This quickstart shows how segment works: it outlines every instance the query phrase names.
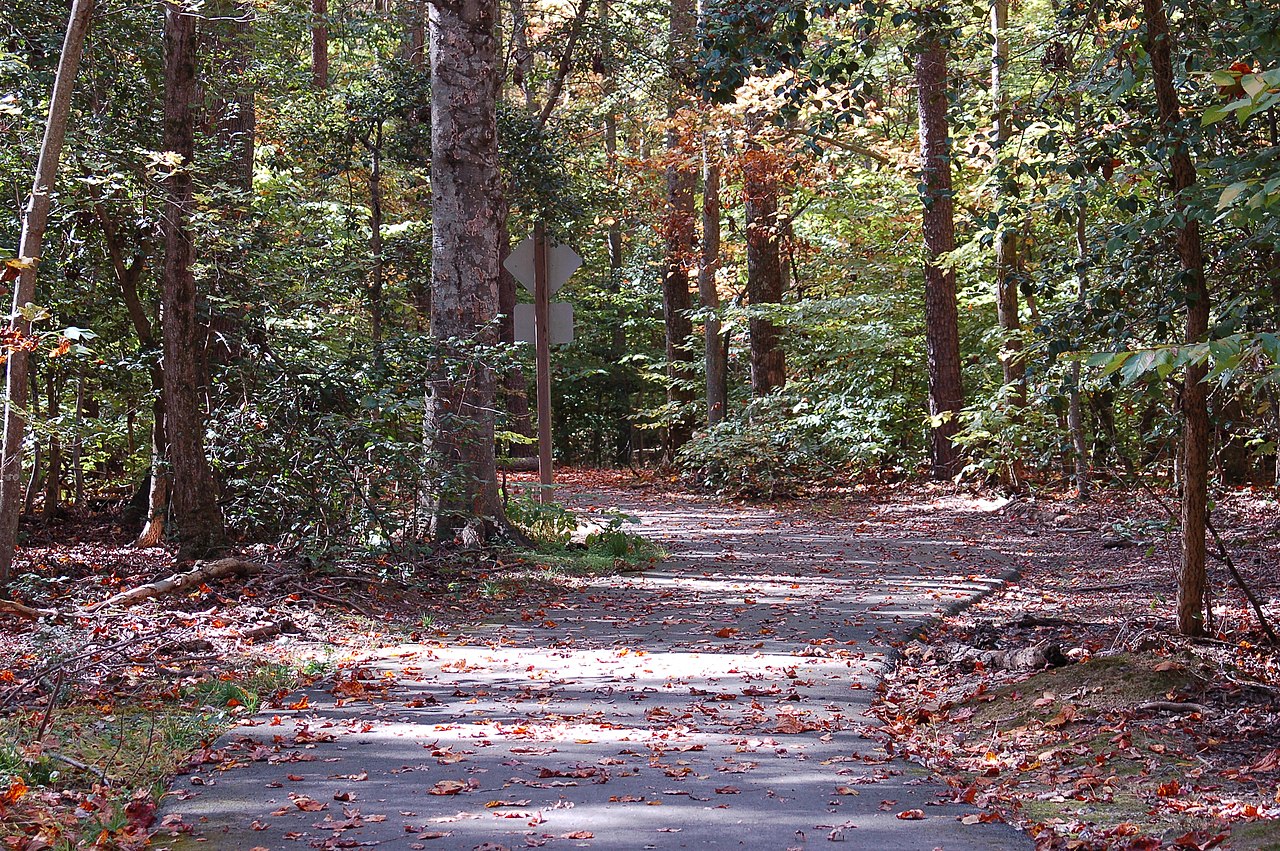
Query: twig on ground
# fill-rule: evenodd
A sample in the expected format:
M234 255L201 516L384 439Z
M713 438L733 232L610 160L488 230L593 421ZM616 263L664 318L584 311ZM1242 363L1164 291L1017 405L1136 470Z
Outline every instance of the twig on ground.
M377 620L381 618L366 608L351 600L346 600L317 591L313 589L299 587L300 592L320 600L326 601L336 605L353 609L372 620Z
M107 774L101 769L83 762L54 751L44 751L43 755L49 758L97 776L103 785L110 786L111 782Z

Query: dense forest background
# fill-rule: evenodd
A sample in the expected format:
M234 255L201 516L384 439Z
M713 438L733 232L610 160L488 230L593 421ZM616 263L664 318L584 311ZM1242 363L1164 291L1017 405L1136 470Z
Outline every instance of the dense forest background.
M555 351L553 393L558 461L597 465L671 463L694 483L736 496L786 496L815 483L927 475L1025 488L1180 487L1183 498L1184 631L1200 629L1195 571L1203 572L1206 501L1219 485L1274 486L1280 473L1278 165L1280 13L1268 2L990 3L937 4L586 0L576 3L511 1L501 7L498 122L505 235L514 244L540 222L587 261L558 297L575 306L576 341ZM424 448L424 381L442 350L429 331L433 285L428 4L422 0L183 3L196 65L177 96L162 4L102 2L92 9L33 299L17 299L17 283L36 258L19 256L20 230L66 32L67 4L14 0L0 13L0 169L11 214L0 217L0 249L16 306L5 350L31 355L22 420L20 507L45 519L129 503L142 543L163 540L167 476L197 452L209 469L209 494L231 540L273 540L313 551L402 549L423 536L422 495L445 487ZM498 453L528 455L532 355L502 319L500 342L471 352L499 377ZM162 326L182 318L165 298L167 213L180 175L190 181L191 327L171 353ZM164 425L165 373L180 357L200 417ZM529 296L504 273L498 283L500 315ZM181 106L193 154L175 153L175 111Z

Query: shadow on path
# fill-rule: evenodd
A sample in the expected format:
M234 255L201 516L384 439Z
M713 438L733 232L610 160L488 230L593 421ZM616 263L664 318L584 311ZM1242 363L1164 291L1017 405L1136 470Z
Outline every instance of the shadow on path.
M1004 825L962 825L957 817L973 810L945 802L951 795L918 767L885 757L870 734L867 713L875 684L895 645L938 612L998 587L1011 561L995 547L903 534L891 522L866 517L846 523L769 509L739 509L696 500L675 504L629 494L578 496L579 505L609 505L641 518L645 534L664 543L672 558L644 574L603 579L538 611L429 644L398 646L370 659L338 694L311 691L307 707L257 718L220 742L233 760L180 780L164 814L181 815L205 843L157 838L156 847L249 849L334 848L772 848L826 847L892 849L1022 849L1032 843ZM898 819L908 810L921 810L925 819Z

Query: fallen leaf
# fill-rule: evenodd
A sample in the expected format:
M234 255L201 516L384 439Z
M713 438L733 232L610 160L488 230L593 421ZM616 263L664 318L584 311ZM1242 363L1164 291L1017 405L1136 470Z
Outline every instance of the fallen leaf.
M466 782L458 780L441 780L434 784L432 788L428 791L428 794L440 796L449 795L456 795L467 789L468 785Z

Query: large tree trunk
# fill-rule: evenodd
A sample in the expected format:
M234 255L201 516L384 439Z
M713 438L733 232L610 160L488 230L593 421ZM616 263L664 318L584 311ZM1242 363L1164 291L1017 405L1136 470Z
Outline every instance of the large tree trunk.
M672 420L668 428L668 452L672 454L692 436L692 425L689 408L694 398L691 343L692 323L688 315L692 305L689 270L694 262L696 173L685 165L684 138L674 123L666 132L666 145L670 161L665 170L666 202L664 229L666 248L666 265L663 281L663 302L668 370L668 400L673 409ZM684 91L688 84L689 58L692 54L695 17L693 0L672 0L669 33L670 92L667 117L674 119L681 108L689 104Z
M991 91L994 126L994 142L997 195L996 200L1000 222L995 239L995 266L997 297L997 320L1002 332L1000 357L1005 384L1016 384L1014 399L1019 406L1026 404L1025 371L1021 350L1018 288L1021 268L1019 253L1019 234L1014 221L1017 214L1011 202L1016 192L1016 181L1003 159L1008 155L1004 149L1011 135L1006 91L1004 81L1008 63L1008 46L1005 34L1008 18L1008 0L993 0L991 10L992 57L991 70Z
M743 192L746 229L747 285L748 304L753 308L773 308L781 302L784 285L780 248L778 217L778 179L776 162L771 154L752 143L745 152L743 166ZM749 322L751 375L753 394L758 397L767 395L785 384L785 359L777 327L769 318L757 315L753 312Z
M724 349L721 343L722 325L717 313L720 303L717 285L717 273L720 265L721 231L721 177L718 153L710 150L708 140L704 135L703 144L703 187L701 260L698 277L698 287L702 306L707 315L704 321L704 352L708 425L713 426L724 420L727 412L727 368Z
M193 206L194 105L199 94L196 72L196 17L177 6L165 6L165 90L163 150L181 158L165 179L166 199L162 227L165 255L162 290L165 423L173 490L170 523L176 528L182 558L202 557L225 548L227 542L212 475L204 450L205 415L200 391L203 375L200 353L204 350L205 331L198 318L196 285L192 269L195 253L188 225Z
M311 40L312 86L320 91L328 88L330 71L329 52L328 5L327 0L311 0Z
M1183 414L1182 553L1177 606L1178 629L1185 635L1204 634L1204 601L1207 581L1206 566L1207 481L1210 433L1205 379L1207 368L1204 364L1188 366L1180 393ZM1169 171L1175 206L1185 204L1185 192L1197 181L1194 165L1179 127L1182 116L1175 85L1172 58L1172 38L1162 0L1142 0L1146 24L1146 49L1151 61L1152 77L1160 119L1170 144ZM1176 232L1176 245L1182 271L1182 284L1188 304L1183 337L1186 343L1202 342L1208 333L1210 296L1206 280L1199 223L1189 213Z
M94 0L73 0L53 90L40 154L30 196L24 214L18 257L28 264L20 270L14 290L9 330L23 336L30 335L30 324L22 314L24 307L34 302L38 261L42 255L43 241L70 110L74 84L94 6ZM27 425L24 412L28 402L30 354L20 348L6 354L6 397L4 412L3 457L0 467L0 583L8 582L16 547L22 496L23 442Z
M944 267L940 258L955 249L948 109L948 84L946 48L936 32L926 31L920 34L920 51L915 61L923 212L923 240L926 254L925 271L925 307L926 345L929 387L929 412L933 421L931 448L933 476L940 479L949 478L957 472L959 456L951 440L958 430L957 415L962 406L962 387L958 335L958 322L954 272Z
M498 46L496 31L499 10L496 0L447 0L432 4L430 14L430 56L432 99L432 212L433 230L431 331L440 355L429 380L424 427L425 450L441 474L429 499L432 535L439 541L485 537L502 517L495 472L494 423L495 378L492 369L458 340L475 340L484 346L498 341L494 319L498 311L499 206L502 198L497 149L496 106L498 87Z

